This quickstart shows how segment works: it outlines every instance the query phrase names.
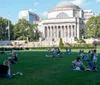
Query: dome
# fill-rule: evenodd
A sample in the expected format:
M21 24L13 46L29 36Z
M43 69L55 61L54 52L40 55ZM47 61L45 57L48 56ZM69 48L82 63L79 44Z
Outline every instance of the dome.
M58 4L54 10L57 10L65 8L66 9L80 9L78 6L70 2L63 2L59 4Z

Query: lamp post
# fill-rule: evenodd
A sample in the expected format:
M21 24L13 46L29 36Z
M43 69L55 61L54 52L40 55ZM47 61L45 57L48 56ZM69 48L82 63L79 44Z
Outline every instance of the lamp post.
M10 42L10 24L8 19L8 39Z

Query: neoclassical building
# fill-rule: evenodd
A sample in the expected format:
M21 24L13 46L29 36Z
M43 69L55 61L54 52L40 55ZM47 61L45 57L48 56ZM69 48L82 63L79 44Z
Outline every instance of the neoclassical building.
M39 22L39 29L42 34L42 37L47 41L59 41L60 38L64 39L63 40L63 42L74 43L74 42L76 38L79 39L80 39L80 33L81 31L79 30L84 30L83 14L83 10L74 4L69 2L63 2L59 4L55 7L55 8L48 12L48 19L42 20Z

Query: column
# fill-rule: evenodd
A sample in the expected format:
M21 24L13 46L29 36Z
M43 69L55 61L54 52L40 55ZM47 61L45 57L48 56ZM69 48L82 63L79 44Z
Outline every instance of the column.
M65 29L65 39L67 37L68 39L68 26L66 24Z
M54 38L54 26L52 26L52 38Z
M56 36L56 30L55 32L56 29L54 25L53 29L54 27L54 39Z
M48 32L48 38L50 38L50 27L49 25Z
M73 38L73 25L71 25L71 38Z
M60 38L63 38L62 26L60 26Z
M69 40L69 25L67 25L67 30L68 38Z
M75 37L75 25L73 25L73 37Z
M62 26L62 38L64 38L64 26Z
M76 25L74 25L74 37L78 37L76 35L77 32L76 31Z
M66 26L64 26L64 38L66 38Z
M52 39L52 27L50 27L50 39Z
M47 26L47 39L49 36L49 28Z
M59 38L59 29L57 25L57 38Z
M46 26L44 26L44 36L46 39Z

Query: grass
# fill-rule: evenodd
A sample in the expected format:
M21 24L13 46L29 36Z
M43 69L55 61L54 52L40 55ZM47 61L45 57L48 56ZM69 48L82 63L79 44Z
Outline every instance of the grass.
M72 60L74 60L77 56L77 52L80 50L73 50L73 54L71 55L64 55L63 54L64 58L48 58L44 56L47 54L51 54L46 51L42 51L38 50L40 51L22 51L18 52L19 60L19 62L17 64L13 65L11 65L11 70L12 68L13 73L20 72L24 73L22 74L24 75L18 75L12 76L14 77L10 79L4 78L0 78L0 85L100 85L100 79L99 81L100 75L100 65L98 68L99 71L97 72L89 72L77 71L73 71L71 68L71 64ZM1 63L10 55L5 54L0 55L0 63ZM99 62L100 64L100 60L99 58ZM98 52L99 54L99 51ZM100 54L99 55L100 57Z

